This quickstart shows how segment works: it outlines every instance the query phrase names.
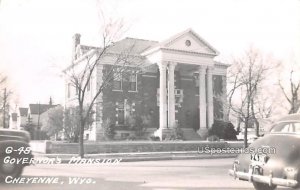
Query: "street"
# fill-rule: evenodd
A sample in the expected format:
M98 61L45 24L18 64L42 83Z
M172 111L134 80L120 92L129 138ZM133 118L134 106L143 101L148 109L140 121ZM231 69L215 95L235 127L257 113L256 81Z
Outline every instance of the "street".
M194 190L198 189L209 190L244 190L253 189L250 183L235 180L227 174L233 160L232 157L228 159L212 159L157 161L135 162L122 162L118 165L103 166L95 164L91 165L85 164L76 165L74 164L70 165L66 164L52 165L41 164L25 168L23 175L24 179L23 183L28 179L35 177L48 177L51 181L35 184L30 182L23 184L17 183L15 184L1 184L0 189L11 190L53 190L51 189L60 190L116 190L134 190L138 189L151 190ZM277 188L280 189L288 189L286 188Z

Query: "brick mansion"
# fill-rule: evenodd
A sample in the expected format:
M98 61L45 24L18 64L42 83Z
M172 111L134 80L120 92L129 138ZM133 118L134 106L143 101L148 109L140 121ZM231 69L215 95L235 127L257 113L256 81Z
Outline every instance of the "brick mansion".
M86 94L87 98L93 97L103 79L103 75L112 64L114 57L129 49L131 50L129 54L144 64L136 64L132 63L132 65L140 65L136 68L140 72L132 72L125 76L116 77L111 81L112 85L107 86L98 97L94 107L95 113L95 121L88 128L85 132L85 140L101 141L103 137L103 125L107 119L114 123L116 130L116 137L121 139L129 136L132 132L127 126L127 118L133 115L144 116L148 118L147 133L162 138L176 127L180 127L186 140L194 140L201 139L202 135L211 127L215 120L227 120L226 115L226 107L223 100L226 100L226 76L228 65L215 61L218 51L191 29L189 29L160 42L142 39L128 38L115 42L112 46L107 49L105 57L97 67L92 77ZM80 44L80 34L75 34L73 41L73 65L85 64L87 56L91 57L98 55L95 47L88 46ZM70 83L66 76L65 83L65 106L68 107L76 105L76 90Z

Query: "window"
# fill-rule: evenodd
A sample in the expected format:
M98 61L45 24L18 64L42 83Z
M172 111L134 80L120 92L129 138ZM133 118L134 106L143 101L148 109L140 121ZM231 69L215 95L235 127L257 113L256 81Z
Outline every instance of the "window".
M183 90L181 89L175 89L175 104L180 107L182 106L180 105L183 101Z
M129 91L137 91L137 75L135 74L131 74L129 77Z
M117 112L117 116L116 114L117 118L117 123L118 125L122 125L125 124L125 113L124 106L124 102L117 102L116 104L117 106L116 110Z
M122 77L121 73L116 71L114 74L113 86L113 90L122 90Z
M194 73L193 77L195 86L196 94L197 95L199 95L199 74L198 73Z
M213 75L213 85L214 83L213 87L213 91L214 95L219 95L223 94L223 80L221 75Z

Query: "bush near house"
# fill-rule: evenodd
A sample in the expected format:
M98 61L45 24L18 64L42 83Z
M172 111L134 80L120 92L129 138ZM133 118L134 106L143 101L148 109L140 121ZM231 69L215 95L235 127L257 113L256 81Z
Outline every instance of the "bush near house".
M126 118L126 123L125 127L134 132L126 139L129 140L146 140L147 138L145 137L147 128L148 128L150 121L149 116L142 115L142 116L135 115L131 115Z
M168 133L164 139L165 141L184 140L183 133L182 129L178 126L176 126L173 131L169 134Z
M157 136L151 135L149 138L149 140L154 141L160 141L160 138Z
M137 138L138 139L144 139L144 137L146 133L146 129L148 128L150 121L149 116L144 116L145 115L141 116L137 116L136 123L135 128L134 126L135 135Z
M115 124L114 124L110 121L112 120L108 118L108 120L107 118L103 124L104 135L106 140L114 140L114 137L116 133L115 130Z
M214 123L211 128L210 128L208 133L210 137L212 136L216 136L220 139L229 140L237 140L237 138L236 136L238 133L234 128L233 124L230 122L219 121L215 120Z
M22 126L24 130L29 132L31 139L32 140L49 140L49 137L45 131L43 131L35 125L33 124L27 124Z

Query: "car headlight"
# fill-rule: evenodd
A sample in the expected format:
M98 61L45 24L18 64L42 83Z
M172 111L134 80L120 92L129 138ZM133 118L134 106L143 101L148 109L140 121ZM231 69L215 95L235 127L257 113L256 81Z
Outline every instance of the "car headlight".
M285 167L284 170L285 176L286 174L287 179L297 179L298 171L298 169L293 167Z

